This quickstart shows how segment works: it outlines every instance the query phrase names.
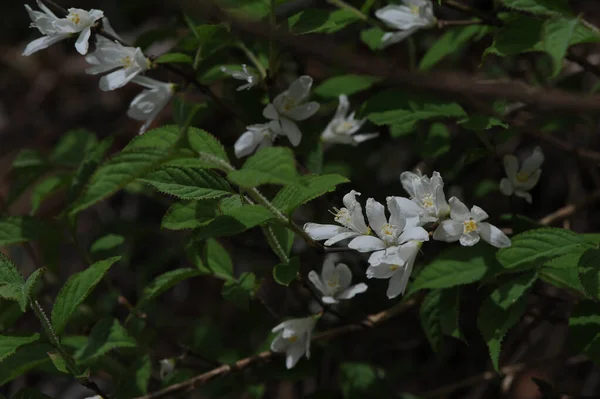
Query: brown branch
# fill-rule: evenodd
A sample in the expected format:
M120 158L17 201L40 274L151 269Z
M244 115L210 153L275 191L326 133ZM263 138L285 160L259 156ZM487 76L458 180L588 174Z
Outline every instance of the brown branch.
M334 42L328 37L315 35L307 36L296 36L282 29L275 29L261 23L244 20L230 16L223 11L215 7L198 6L194 1L193 6L201 9L204 15L210 15L219 20L227 22L239 33L276 41L291 48L295 51L343 68L351 72L387 78L391 83L408 87L455 95L470 95L482 98L495 99L502 98L534 105L544 108L579 112L600 111L600 96L583 96L556 89L543 89L516 82L497 82L483 81L462 73L405 71L400 69L391 62L381 57L366 53L347 50L348 46Z
M486 25L486 22L481 20L437 20L437 28L442 29L450 27L459 26L483 25Z
M135 399L153 399L167 397L177 393L188 392L201 385L217 377L228 375L232 373L246 369L256 364L270 361L281 354L270 351L265 351L253 356L242 359L236 362L232 365L224 365L184 381L147 395L139 397ZM324 341L356 331L364 330L363 324L373 327L393 317L406 311L421 302L422 296L415 296L384 311L367 316L361 324L354 324L346 325L331 329L313 336L312 341Z
M555 222L566 218L587 207L600 200L600 189L598 189L583 199L583 200L573 204L569 204L541 218L538 222L543 225L549 225Z

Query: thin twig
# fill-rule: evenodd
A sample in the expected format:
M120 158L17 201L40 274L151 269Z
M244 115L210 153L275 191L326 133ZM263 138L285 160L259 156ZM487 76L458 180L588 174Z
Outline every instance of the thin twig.
M175 384L156 392L136 398L137 399L153 399L173 396L175 393L188 392L205 383L217 377L228 375L232 373L246 369L256 364L269 361L281 354L270 351L265 351L253 356L242 359L236 362L232 365L224 365L202 374L198 375L180 383ZM419 297L413 297L386 310L368 316L362 322L369 326L373 327L393 317L406 311L419 303ZM361 324L350 324L331 329L313 336L312 341L324 341L353 332L365 329Z
M600 189L599 189L586 196L583 200L573 204L569 204L541 218L538 222L543 225L549 225L557 221L564 219L589 206L600 200Z

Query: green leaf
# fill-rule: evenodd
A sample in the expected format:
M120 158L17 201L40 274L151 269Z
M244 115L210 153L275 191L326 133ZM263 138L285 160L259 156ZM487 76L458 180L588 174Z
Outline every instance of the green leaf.
M567 14L568 15L572 13L567 0L500 0L503 5L514 10L522 11L536 15L545 15L543 16L559 14L563 15Z
M112 265L121 259L119 257L114 257L97 262L93 264L83 271L72 275L63 286L59 292L53 306L51 317L53 326L57 334L61 334L72 314L79 305L84 302L95 287L102 279Z
M194 35L197 40L197 58L201 60L205 59L223 48L234 44L234 39L226 26L222 24L207 24L195 26Z
M11 381L33 369L42 365L47 364L51 366L47 352L52 351L54 348L50 345L46 343L37 342L31 344L25 345L17 349L16 353L8 357L1 363L0 372L0 386L4 386L6 383Z
M229 161L224 148L220 142L215 137L203 130L192 127L188 128L188 138L191 148L198 153L200 153L203 161L210 167L229 171L229 169L223 165L228 165Z
M436 352L440 351L442 346L442 334L440 322L440 308L441 290L433 290L425 297L420 307L420 318L422 327L429 342L433 350Z
M84 129L78 129L69 131L62 135L49 158L52 163L61 165L76 166L83 160L85 155L97 145L97 139L95 134Z
M125 237L121 235L113 234L108 234L101 237L94 241L90 247L90 252L95 258L100 259L105 259L114 256L119 255L122 251L121 247L125 242Z
M35 389L31 388L23 388L12 397L12 399L53 399L52 397L45 394Z
M31 149L24 149L19 152L15 158L12 163L12 169L19 169L37 167L45 167L47 162L44 157L39 151Z
M409 108L403 109L397 109L389 111L377 112L372 113L367 116L369 120L378 125L397 125L413 127L417 122L434 118L461 118L467 115L463 108L458 103L412 103Z
M494 41L490 47L486 49L483 55L484 57L489 53L495 54L499 56L511 56L526 52L533 51L534 47L540 42L544 21L533 17L522 15L516 15L507 20L502 28L499 29L494 38Z
M23 293L26 299L27 298L33 298L33 291L36 285L40 280L42 276L46 269L44 268L41 268L37 269L33 272L31 274L28 278L23 287Z
M91 177L109 149L112 145L113 141L113 137L107 137L87 152L73 177L71 183L67 197L67 203L72 204L81 194Z
M216 217L216 212L218 201L219 200L213 199L206 200L185 202L175 202L167 211L161 222L161 227L167 229L176 230L187 229L191 229L206 225Z
M204 248L204 257L206 261L205 263L209 270L217 277L227 281L234 280L233 271L233 263L228 253L218 241L214 239L208 239Z
M578 262L578 268L579 278L586 292L593 298L600 299L600 249L596 248L592 248L585 251L580 258Z
M536 274L532 272L528 272L520 275L501 285L492 292L490 296L486 298L480 310L478 320L478 326L486 343L488 346L494 369L499 372L499 358L501 349L502 341L508 330L514 326L521 318L526 309L527 303L527 298L526 294L536 280Z
M502 249L498 251L496 257L503 267L509 269L527 269L536 268L551 259L577 249L581 245L589 245L582 236L567 230L556 228L539 228L541 229L530 230L519 234L513 237L511 247Z
M273 270L273 275L274 279L277 283L281 285L288 286L291 282L295 280L298 275L300 268L300 261L298 257L294 257L290 259L289 263L282 263L275 266Z
M294 183L298 181L299 176L297 171L293 152L290 149L281 147L268 147L262 149L247 159L243 166L240 170L233 171L228 174L228 180L241 187L246 188L251 188L266 184L276 184L285 185Z
M232 189L228 182L214 172L202 169L175 167L164 166L153 172L138 180L151 185L161 192L167 194L172 195L180 199L193 200L216 198L231 194Z
M13 301L18 303L22 312L25 312L28 302L28 298L25 293L25 281L15 266L7 257L0 253L0 297Z
M280 224L270 222L262 228L269 245L276 255L277 255L283 263L289 258L294 240L295 234L288 228Z
M193 59L189 55L181 53L168 53L160 56L154 61L159 64L162 63L178 63L189 64L189 65L193 64Z
M475 36L481 37L488 32L489 27L476 25L469 25L471 26L459 27L446 31L427 51L419 63L419 69L425 71L430 69L445 57L451 54L455 54L468 44L469 40Z
M149 148L168 150L174 147L180 139L181 134L177 125L168 125L147 131L143 135L139 135L130 141L127 146L122 150L125 152L129 152L137 150L143 150Z
M567 52L575 27L579 23L579 19L575 18L568 19L561 18L548 20L544 25L542 39L544 50L553 58L553 71L552 76L556 76L562 68L562 62Z
M440 310L440 324L442 333L458 339L465 340L459 326L460 302L460 295L461 287L457 286L449 289L445 289L441 291L439 308Z
M76 352L75 357L80 363L88 363L114 349L119 348L132 348L137 346L136 340L129 336L127 332L121 325L117 319L108 318L104 318L97 323L92 329L88 338L86 345Z
M32 208L30 214L33 215L38 211L43 201L65 187L70 183L70 176L66 174L56 174L58 175L49 176L32 188L31 197Z
M0 218L0 247L12 245L38 239L45 234L48 230L47 226L40 220L29 216L10 216L8 217Z
M225 283L221 292L223 298L244 310L249 310L249 301L253 298L256 281L254 274L250 273L242 273L237 281L232 280Z
M333 174L319 176L313 175L304 176L300 177L298 184L288 185L282 188L273 199L272 204L277 208L285 213L290 213L299 206L308 202L329 192L334 191L337 185L344 183L349 183L348 179L340 175Z
M447 288L472 283L478 281L487 274L491 274L499 268L494 257L494 249L488 246L481 245L470 247L452 247L443 251L430 263L423 270L417 277L410 289L411 294L423 288Z
M420 156L424 158L434 158L442 155L446 153L450 150L450 146L451 140L449 131L445 124L439 123L433 123L430 127L427 136L420 135L418 136L416 145Z
M70 374L67 364L64 358L57 352L48 352L48 355L53 364L57 370L61 372L66 374Z
M172 270L158 276L150 283L145 287L137 306L141 306L153 299L182 281L198 276L202 274L199 270L192 268L181 268L179 269Z
M156 148L137 148L134 150L128 151L124 151L109 160L99 167L91 178L89 183L83 194L72 206L70 213L74 214L102 200L118 191L136 179L148 174L149 172L168 160L171 156L163 150Z
M363 42L372 50L377 50L382 48L382 39L385 32L381 29L377 27L374 27L369 29L361 31L360 37Z
M343 398L348 399L356 399L370 397L385 397L384 392L372 392L374 387L379 387L382 385L380 381L385 377L385 370L366 363L352 362L345 362L340 365L340 384L342 388Z
M383 79L373 76L348 74L350 75L345 75L333 77L326 80L314 89L314 93L322 97L329 98L338 98L339 95L345 94L349 96L369 88L376 83L380 82Z
M288 23L293 33L299 34L316 33L320 32L325 33L333 33L338 31L350 24L361 19L357 15L347 10L341 9L330 12L324 9L308 8L288 18Z
M244 205L240 206L221 208L222 215L218 216L207 224L199 227L194 230L194 240L201 240L212 237L214 238L238 234L246 230L264 223L274 218L272 213L261 205ZM226 201L221 201L219 207Z
M149 381L152 373L152 363L149 355L145 355L137 358L124 374L121 376L118 387L118 397L134 397L147 394Z
M26 336L22 335L0 335L0 363L7 357L12 355L16 352L18 348L25 345L39 340L40 335L36 333L36 334Z

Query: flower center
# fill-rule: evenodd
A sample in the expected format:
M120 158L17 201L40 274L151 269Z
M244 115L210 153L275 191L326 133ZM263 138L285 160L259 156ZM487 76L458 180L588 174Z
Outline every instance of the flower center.
M529 179L529 175L523 172L518 172L516 176L516 180L521 183L524 183L528 181Z
M352 129L354 125L352 122L348 121L342 121L344 122L338 124L334 130L336 134L346 134Z
M77 13L70 13L68 17L73 23L77 25L81 22L81 18L79 14Z
M383 235L390 237L391 237L395 236L397 231L396 230L393 226L387 223L383 225L381 230Z
M349 211L345 208L337 209L339 208L333 208L333 212L331 212L334 216L334 220L340 224L346 227L348 227L351 223L352 222Z
M120 59L120 60L122 64L125 69L129 68L133 66L133 61L132 57L128 56L126 56Z
M286 99L283 105L284 111L289 111L295 108L296 104L294 100L289 98L287 99Z
M416 5L411 5L410 8L411 13L418 16L420 13L420 7Z
M288 341L292 343L295 343L298 339L297 335L293 335L287 339L289 340Z
M327 285L331 288L335 288L339 286L339 279L336 277L332 277L327 281Z
M423 197L421 201L421 202L423 206L424 207L428 209L433 208L434 204L434 200L432 195L430 194L428 194L424 196Z
M395 271L401 266L397 265L393 264L395 265L390 265L389 268L390 271Z
M464 229L464 233L467 234L471 232L476 231L478 227L476 222L473 220L463 221Z

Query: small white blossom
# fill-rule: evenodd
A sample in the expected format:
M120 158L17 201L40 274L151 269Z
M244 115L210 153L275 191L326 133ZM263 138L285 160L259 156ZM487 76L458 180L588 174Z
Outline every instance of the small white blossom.
M362 207L355 197L361 194L352 189L350 192L343 197L343 202L344 206L340 209L334 208L334 220L341 225L306 223L303 228L310 237L317 241L326 240L324 246L330 246L338 242L346 239L370 234L370 229L365 222Z
M253 74L248 71L246 64L242 64L242 71L232 70L224 66L220 67L221 71L232 76L235 79L244 80L248 83L237 88L237 91L245 90L245 89L249 90L252 87L256 86L258 83L258 78Z
M417 255L423 242L413 240L396 247L389 248L385 251L380 251L373 254L369 260L370 265L366 273L367 278L389 279L387 294L388 298L393 298L404 293Z
M339 105L333 118L326 127L321 136L321 141L326 142L344 144L351 144L355 146L364 141L377 137L379 133L355 134L362 126L366 121L365 119L357 120L354 118L355 114L354 112L348 115L350 104L347 96L343 94L339 96Z
M352 273L348 266L342 263L335 265L335 257L328 257L324 262L320 277L315 271L309 271L308 278L322 295L322 301L327 304L332 304L336 303L340 300L353 298L354 296L367 290L367 285L363 283L356 284L351 286L352 277Z
M434 232L433 237L436 240L451 242L459 241L462 246L472 246L479 242L480 238L492 245L499 248L510 247L511 243L510 239L498 228L486 222L481 222L489 217L484 210L477 206L473 206L470 211L462 202L455 197L451 197L449 201L451 209L450 215L451 219L443 221Z
M132 79L132 82L148 88L134 98L130 105L127 115L134 120L145 121L138 134L143 134L170 100L174 92L175 85L158 81L144 76L137 76Z
M387 26L400 31L385 33L382 39L383 46L385 47L403 40L421 28L436 26L437 21L433 13L433 5L431 0L403 0L404 5L389 5L375 12L376 17L382 20Z
M410 172L403 172L400 176L400 180L403 187L408 193L414 203L418 205L418 208L403 202L403 206L409 210L420 214L422 222L436 222L447 218L450 212L450 208L448 204L443 190L444 184L441 175L437 172L433 172L431 179L425 175L421 175L420 170L417 174Z
M350 242L348 246L360 252L369 252L378 251L371 255L376 257L381 255L388 248L395 247L410 241L428 241L429 237L427 231L419 226L420 221L417 215L408 217L402 210L400 201L398 201L398 197L387 197L387 206L390 213L390 219L386 218L384 206L380 203L371 198L367 199L366 211L370 226L376 235L364 235L357 237Z
M99 395L95 395L95 396L83 398L86 399L104 399L103 397Z
M528 203L532 202L531 194L527 192L532 189L538 182L541 175L541 171L540 167L544 160L544 156L540 147L536 147L531 155L524 160L519 171L519 163L517 157L513 155L506 155L504 158L504 165L507 178L503 178L500 183L500 190L503 194L508 196L513 195L524 198Z
M85 57L86 61L94 66L87 69L86 72L93 75L113 71L101 78L99 86L101 90L106 91L113 90L122 87L139 74L145 71L150 67L151 63L145 56L140 48L127 47L102 37L98 37L95 51L89 54Z
M295 121L302 121L310 117L316 113L320 106L318 102L306 102L309 96L313 81L311 77L305 75L300 77L290 85L289 89L275 97L272 103L268 104L263 111L263 116L268 119L278 121L281 126L281 130L283 135L287 136L293 146L298 146L301 140L302 134Z
M235 154L237 158L241 158L250 154L256 150L265 147L271 146L277 135L281 133L280 126L277 121L271 121L264 124L255 124L246 127L247 131L240 136L234 145Z
M176 364L176 360L173 358L165 358L167 359L162 359L159 361L160 367L159 376L160 374L160 379L163 380L170 374L174 371Z
M307 359L310 358L310 348L312 332L317 320L316 316L309 316L311 317L293 319L283 322L272 329L272 332L276 332L281 331L274 339L271 344L271 351L279 353L286 352L286 367L290 369L295 366L301 357L305 354Z
M103 17L103 11L93 9L89 11L75 8L69 8L69 13L66 18L59 18L46 6L41 1L37 0L38 6L43 12L32 10L27 4L25 7L32 21L31 26L38 29L43 36L33 41L27 45L23 53L24 56L28 56L53 44L72 36L75 32L80 34L76 41L75 46L78 52L83 55L87 53L89 45L89 39L91 35L91 28L97 21Z

